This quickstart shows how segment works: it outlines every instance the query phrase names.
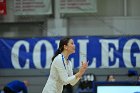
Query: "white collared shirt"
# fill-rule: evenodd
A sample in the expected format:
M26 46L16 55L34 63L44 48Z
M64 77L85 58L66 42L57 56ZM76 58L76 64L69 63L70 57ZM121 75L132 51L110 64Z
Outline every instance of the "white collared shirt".
M73 75L72 64L70 60L67 65L66 61L67 62L64 58L64 63L62 57L64 55L60 54L59 55L55 57L54 61L52 63L49 77L44 88L42 93L62 93L63 87L63 85L72 84L70 85L75 85L78 81L80 79L76 79L75 75Z

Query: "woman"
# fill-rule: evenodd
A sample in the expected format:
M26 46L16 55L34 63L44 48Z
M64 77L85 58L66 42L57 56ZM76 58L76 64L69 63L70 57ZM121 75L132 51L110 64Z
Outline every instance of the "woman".
M43 93L62 93L63 87L63 85L72 84L70 85L75 85L77 83L84 73L88 66L88 63L86 62L82 62L82 65L79 70L74 76L73 74L72 65L71 61L68 60L69 55L73 53L75 53L75 45L73 40L69 37L64 37L64 38L60 40L59 47L55 54L52 58L52 62L51 67L50 74L48 78L47 82L42 92Z

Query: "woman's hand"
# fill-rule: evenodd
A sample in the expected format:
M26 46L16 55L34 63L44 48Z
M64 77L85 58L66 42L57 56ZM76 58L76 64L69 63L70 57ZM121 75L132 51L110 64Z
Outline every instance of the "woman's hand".
M82 62L82 67L83 69L87 69L88 65L88 62Z
M85 72L88 66L88 62L82 62L82 66L80 67L79 72L83 75Z
M76 77L81 78L82 76L85 72L88 66L88 62L82 62L82 66L80 67L79 71L76 76Z

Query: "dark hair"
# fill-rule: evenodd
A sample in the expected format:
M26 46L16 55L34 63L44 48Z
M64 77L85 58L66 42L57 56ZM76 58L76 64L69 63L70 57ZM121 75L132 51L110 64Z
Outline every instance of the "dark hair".
M108 81L110 76L112 75L107 75L106 81Z
M59 54L61 54L64 49L64 45L67 45L69 41L71 38L67 36L68 37L65 37L60 40L59 47L52 58L52 62L53 61L55 57Z

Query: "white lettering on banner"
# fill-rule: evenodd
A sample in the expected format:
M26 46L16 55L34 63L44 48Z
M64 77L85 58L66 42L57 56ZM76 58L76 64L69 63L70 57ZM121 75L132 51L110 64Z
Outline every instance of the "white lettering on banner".
M124 45L124 48L123 46L119 46L119 40L117 39L100 39L99 41L101 45L101 57L101 62L99 62L100 59L95 58L100 55L97 55L90 59L93 59L89 67L90 68L96 68L97 64L100 68L108 68L119 67L120 60L122 59L124 63L120 63L123 64L127 67L134 67L131 60L136 61L136 67L140 67L140 51L131 51L132 50L132 46L133 44L137 44L140 50L140 40L136 39L131 39L127 41ZM25 62L24 66L21 67L19 57L20 50L21 46L23 46L25 47L25 51L23 52L27 53L31 52L30 49L30 44L28 41L20 40L21 41L17 41L13 46L11 53L11 58L12 64L15 69L29 69L30 67L30 65L31 59L34 59L33 60L33 64L35 67L36 68L40 69L45 68L45 69L50 67L51 59L54 54L54 50L53 45L52 43L46 40L41 40L37 42L33 48L33 57L34 58L29 59L30 58L25 58L23 61L25 60ZM77 48L79 49L79 53L77 57L78 59L79 57L79 62L78 67L80 67L80 65L81 61L85 60L88 61L87 56L88 53L93 52L93 53L90 54L94 54L93 50L89 51L87 51L88 46L86 45L90 43L89 40L90 39L79 39L76 41L79 45L79 46L75 48ZM45 51L46 53L46 60L45 65L42 66L41 63L41 49L43 45L44 45L47 51ZM121 48L123 48L123 51L119 54L122 54L122 57L118 56L115 55L115 52L119 52L120 47ZM57 47L58 49L59 44L59 40L55 40ZM71 58L71 61L73 62L73 66L74 64L75 59L73 58ZM132 58L133 55L133 60ZM96 51L98 51L97 49ZM100 63L97 63L98 62Z
M33 60L35 67L39 69L43 68L41 65L41 56L40 58L41 52L41 46L44 45L45 45L46 49L47 49L46 54L46 58L45 56L46 60L46 63L45 61L46 65L45 68L50 68L51 60L52 57L54 53L53 48L51 44L51 43L46 40L42 40L40 41L35 45L33 55Z
M19 50L22 44L23 45L24 45L26 49L26 52L29 52L29 43L26 41L21 40L21 41L16 42L13 47L11 53L11 58L12 64L14 67L14 68L18 69L22 69L22 68L19 63L20 63L19 60ZM26 59L26 62L23 68L24 69L29 69L29 59Z
M114 48L112 48L108 45L111 44L113 44L117 51L119 49L118 44L118 40L112 40L102 39L98 41L101 43L101 49L102 47L101 52L101 61L102 63L101 68L104 67L102 68L107 67L119 67L119 58L115 58L117 59L115 60L114 56L113 52L114 54ZM113 66L109 66L109 57L112 62L115 61L115 64ZM110 47L110 52L109 50Z
M51 56L52 58L54 51L52 50L54 50L50 42L49 42L45 40L42 40L38 42L37 43L34 48L33 53L33 62L35 66L35 68L42 69L43 67L41 65L41 57L40 59L41 51L41 46L44 45L45 45L46 49L47 49L46 53L46 57L47 61L45 62L46 64L47 65L43 68L49 68L51 61ZM21 50L19 50L22 45L24 45L26 49L26 52L29 52L29 43L26 41L19 41L15 43L12 49L11 60L13 65L15 69L27 69L31 68L29 66L29 61L31 60L27 59L26 58L25 66L23 68L20 66L19 57L19 51Z
M131 48L134 43L136 43L139 47L140 49L140 40L136 39L131 39L133 40L129 40L125 45L123 49L123 55L124 63L126 66L127 67L133 67L132 63L131 62ZM136 57L136 66L139 66L140 68L140 53L135 53L132 55Z
M135 53L134 56L136 59L136 66L139 67L140 67L140 61L139 63L140 59L140 53Z
M81 66L81 62L84 61L88 61L87 58L87 42L88 44L89 40L79 40L77 41L79 44L79 66Z
M95 56L94 58L93 56L91 65L88 66L88 68L96 68L96 61L97 63L96 59L97 60Z

